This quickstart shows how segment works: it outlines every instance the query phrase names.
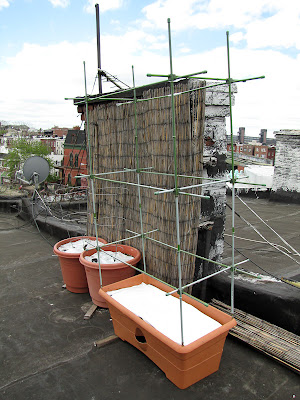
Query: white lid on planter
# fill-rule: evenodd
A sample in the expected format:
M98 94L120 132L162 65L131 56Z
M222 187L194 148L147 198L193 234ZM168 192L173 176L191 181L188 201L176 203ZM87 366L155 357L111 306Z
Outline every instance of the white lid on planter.
M100 257L100 264L112 264L116 263L127 262L127 263L135 257L133 257L120 252L106 251L102 251L99 253ZM91 262L98 262L98 254L97 252L90 256L85 256L85 259Z
M85 250L88 250L93 249L97 247L97 241L86 238L87 239L80 239L75 241L71 241L60 246L57 250L68 253L81 253ZM104 244L98 240L99 246L103 246Z
M175 342L181 345L181 331L179 299L173 296L166 296L166 292L163 291L150 284L140 283L142 284L107 292L111 296L119 303L151 325L160 332ZM220 323L184 301L182 303L183 327L184 345L187 345L220 327Z

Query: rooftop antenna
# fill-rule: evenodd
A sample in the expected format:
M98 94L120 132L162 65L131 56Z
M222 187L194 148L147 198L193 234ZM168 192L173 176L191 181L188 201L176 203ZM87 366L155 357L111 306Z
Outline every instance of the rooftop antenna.
M99 94L102 94L102 82L101 75L102 77L101 64L101 60L100 41L100 26L99 7L99 3L95 4L96 14L96 25L97 45L97 51L98 71L98 80Z

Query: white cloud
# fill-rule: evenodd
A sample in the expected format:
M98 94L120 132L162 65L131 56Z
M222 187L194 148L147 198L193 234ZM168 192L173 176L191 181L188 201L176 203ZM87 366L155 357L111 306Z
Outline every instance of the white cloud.
M72 43L64 42L49 46L41 46L33 44L25 44L21 52L14 57L4 60L6 67L2 68L0 76L1 98L1 114L8 120L23 120L37 127L47 128L56 125L72 127L81 123L72 101L65 101L64 98L84 95L83 60L86 60L88 90L90 94L96 74L96 40L88 42ZM260 21L253 21L247 25L248 32L242 29L230 37L233 44L231 51L231 74L233 78L243 78L265 75L267 79L238 84L238 92L233 110L234 133L241 126L245 126L247 135L257 135L262 128L267 128L270 136L274 130L300 127L300 118L298 110L300 102L300 57L293 58L283 54L278 49L265 49L272 38L271 32L264 34L262 23L260 34L257 24L257 32L254 24ZM103 34L101 46L102 58L102 68L131 86L132 80L131 66L134 65L136 86L154 82L157 78L147 78L146 73L161 74L169 74L169 64L166 20L163 16L163 34L159 31L143 31L141 23L138 29L132 29L116 35ZM181 41L178 48L172 53L180 55L173 60L174 74L181 75L207 69L209 77L227 77L226 40L224 36L224 46L204 52L188 52L188 43ZM251 6L250 14L246 15L244 4L240 2L245 14L243 18L251 20L253 14L270 10L266 22L268 27L277 25L274 13L282 2L261 0L265 8ZM190 15L206 12L203 1L186 0L177 14ZM252 38L252 48L236 49L233 45L247 38ZM168 0L153 3L157 11L168 3ZM103 81L104 91L114 90L112 84ZM255 50L259 36L262 49ZM216 6L223 7L223 2L211 1ZM173 0L175 11L179 8L177 0ZM145 22L154 25L154 19L149 19ZM288 22L280 22L286 26ZM231 5L234 0L228 0ZM185 18L179 18L185 23ZM18 90L12 91L12 86Z
M245 39L245 34L241 32L237 32L231 35L230 36L230 41L235 44L240 42Z
M172 31L181 31L192 28L201 30L208 29L223 29L231 27L246 31L244 35L241 31L237 36L233 36L232 40L237 41L245 38L251 48L276 47L289 47L294 46L300 49L300 2L281 0L250 0L252 2L236 0L164 0L157 0L142 9L146 19L143 26L154 27L165 30L167 18L171 17Z
M95 11L95 4L98 3L100 12L102 13L109 10L117 9L122 7L123 1L124 0L88 0L86 5L84 7L84 11L86 11L88 13L94 13Z
M2 69L0 76L1 98L6 100L1 106L1 111L7 120L22 120L37 127L48 128L54 125L69 126L78 125L77 113L72 101L65 101L64 97L73 97L84 94L83 73L83 60L86 60L88 81L93 82L96 70L95 43L80 43L74 44L63 42L58 44L49 46L41 46L33 44L25 44L22 50L14 57L6 59L6 68ZM18 88L17 94L10 88Z
M257 48L270 47L278 48L282 47L284 48L295 47L300 50L300 8L296 7L292 9L287 6L285 9L281 9L278 13L264 20L259 20L251 22L247 27L247 40L249 48Z
M12 0L0 0L0 12L1 10L2 9L8 7L9 7L10 4Z
M242 2L239 0L209 0L184 0L158 0L143 8L143 11L147 19L154 25L163 29L169 16L173 24L172 25L174 30L183 30L190 27L199 29L214 28L220 28L232 25L242 27L247 23L259 17L264 12L270 9L269 1L265 0L253 0L250 2Z
M246 126L246 134L256 136L261 128L267 128L269 137L276 130L287 128L292 129L299 129L300 125L300 120L298 111L300 99L300 80L297 74L300 67L300 57L295 59L274 50L231 50L231 61L235 77L253 77L262 75L266 75L265 79L238 84L238 93L236 96L236 104L233 109L233 119L236 132L239 126Z
M181 47L180 49L179 47L179 52L182 53L190 53L191 51L191 49L187 47Z
M70 0L49 0L50 3L55 7L60 7L65 8L69 6L70 4Z

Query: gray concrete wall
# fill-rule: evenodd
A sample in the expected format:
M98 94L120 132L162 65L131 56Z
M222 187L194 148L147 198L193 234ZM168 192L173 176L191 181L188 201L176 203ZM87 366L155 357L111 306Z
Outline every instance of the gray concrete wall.
M205 128L204 135L203 162L203 176L210 178L224 179L227 173L226 166L227 143L226 130L226 119L230 114L228 85L206 88ZM210 196L210 200L203 200L201 206L201 217L199 223L199 227L198 254L213 260L220 261L222 256L224 243L223 237L225 220L226 200L226 189L225 184L212 184L203 188L203 194ZM196 279L205 275L215 267L202 261L196 260L195 277ZM232 85L232 94L237 92L236 85ZM234 95L232 95L232 105L234 105ZM203 183L209 183L209 180L204 180ZM214 82L207 82L208 86ZM208 245L205 241L209 241Z
M276 151L274 175L272 190L271 195L271 199L276 200L284 200L296 202L300 202L300 171L299 167L300 163L300 130L282 130L273 133L276 135Z

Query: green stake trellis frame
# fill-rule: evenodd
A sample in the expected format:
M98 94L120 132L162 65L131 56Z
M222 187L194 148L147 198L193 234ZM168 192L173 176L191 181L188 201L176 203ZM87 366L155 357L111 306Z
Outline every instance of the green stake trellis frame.
M152 240L177 252L178 286L166 296L178 291L179 296L181 329L181 344L184 345L184 338L182 308L182 294L184 289L214 276L225 271L231 270L231 313L234 314L234 275L235 271L243 272L236 267L250 260L246 260L235 264L234 244L235 236L234 224L235 206L235 183L242 183L234 175L233 133L232 104L232 84L251 80L264 78L264 76L236 80L231 78L230 65L229 32L226 32L227 40L227 57L228 75L227 79L198 77L208 71L179 76L173 74L171 32L170 18L168 21L169 57L170 69L169 75L146 74L150 77L160 77L168 79L155 83L169 83L171 92L167 95L141 99L137 99L134 74L134 70L132 66L133 92L133 98L124 98L116 97L106 94L90 99L87 93L85 62L84 67L85 97L84 101L76 100L77 104L85 104L87 138L89 157L89 175L79 175L89 177L91 190L93 207L93 219L96 235L100 285L102 288L101 264L99 255L100 251L105 251L99 247L97 227L97 215L95 205L94 179L98 179L105 182L117 183L123 185L137 186L140 224L140 233L126 230L134 235L108 244L113 244L139 237L142 239L143 270L124 262L129 266L142 273L149 275L158 280L155 276L148 274L146 270L145 251L145 240ZM184 175L178 175L177 160L177 146L174 97L179 95L204 89L224 85L228 85L230 118L231 154L231 179L220 179L199 177ZM210 197L185 191L196 187L200 188L207 185L223 185L227 182L231 182L232 187L232 263L228 265L188 252L181 248L181 241L179 227L179 204L178 199L180 195L194 196L206 199ZM135 152L136 168L97 174L93 174L92 167L88 104L90 100L95 101L117 101L119 106L125 106L130 103L134 103L134 116ZM170 97L171 101L171 115L173 148L174 170L173 174L151 171L151 168L141 168L139 161L139 151L137 117L137 103L156 99ZM155 190L155 195L166 193L174 196L176 216L176 232L177 242L175 247L150 237L152 233L157 232L158 228L144 233L141 191L144 188ZM181 266L181 253L185 253L195 257L223 267L222 269L182 287ZM168 189L144 185L140 184L140 174L161 174L174 177L174 185L173 189ZM186 78L211 80L220 82L183 91L178 93L174 93L174 82ZM137 177L137 183L103 177L128 172L135 172ZM179 177L210 180L210 182L201 183L187 186L179 187L178 182ZM121 90L118 94L126 92Z

